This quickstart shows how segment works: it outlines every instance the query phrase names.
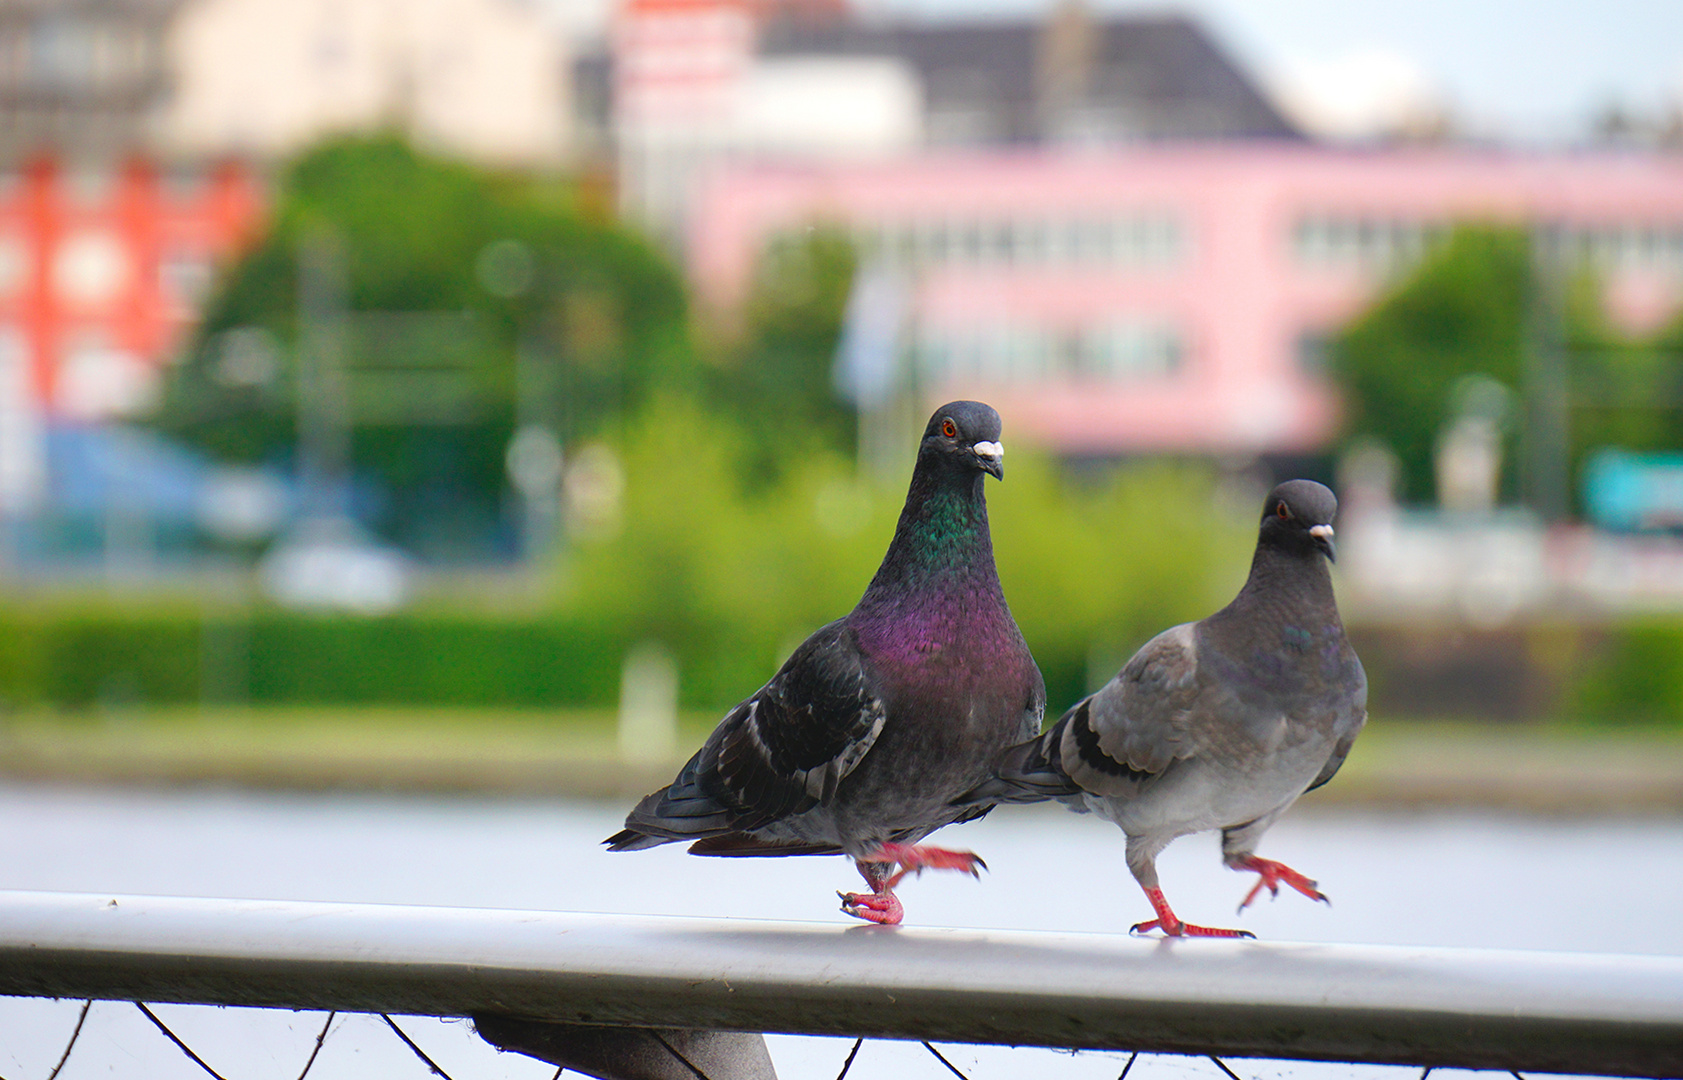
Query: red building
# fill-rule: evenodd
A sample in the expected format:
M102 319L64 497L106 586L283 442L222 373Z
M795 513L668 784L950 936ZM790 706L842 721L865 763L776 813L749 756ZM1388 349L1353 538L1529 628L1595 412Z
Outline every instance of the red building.
M50 419L97 420L143 411L156 397L162 371L197 319L217 267L234 256L255 233L265 199L255 175L237 164L189 172L164 172L138 158L115 170L77 171L43 157L17 173L0 175L0 513L27 509L39 495L44 474L44 426Z
M216 267L239 250L259 220L263 197L252 174L234 164L191 174L164 174L138 159L108 173L77 173L44 158L0 183L0 347L8 365L21 363L26 376L21 385L36 409L50 415L86 418L119 415L144 405L156 384L156 374L195 321Z

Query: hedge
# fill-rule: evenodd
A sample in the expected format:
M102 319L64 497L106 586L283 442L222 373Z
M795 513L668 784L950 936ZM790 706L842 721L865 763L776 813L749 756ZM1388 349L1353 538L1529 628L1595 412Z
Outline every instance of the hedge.
M1683 620L1672 618L1651 618L1635 621L1605 635L1574 682L1568 704L1574 717L1594 722L1683 725Z
M413 612L378 618L311 616L267 608L207 613L193 606L20 604L0 605L0 705L77 708L125 704L180 705L205 701L281 705L404 705L496 708L611 707L617 702L622 658L634 641L625 630L552 617L503 617ZM1645 619L1599 629L1539 626L1490 631L1369 627L1353 632L1370 675L1372 713L1377 720L1441 716L1517 721L1551 718L1683 726L1683 619ZM769 677L788 642L775 643L720 628L676 644L682 701L688 708L723 709L739 700ZM1085 692L1087 656L1031 640L1048 683L1048 710L1054 715ZM1102 661L1110 668L1125 655Z
M0 699L13 704L50 704L69 707L121 703L178 704L220 700L272 704L416 704L458 706L611 706L617 699L621 658L627 643L611 632L544 619L507 620L412 614L372 619L314 617L270 610L211 615L179 610L0 608Z

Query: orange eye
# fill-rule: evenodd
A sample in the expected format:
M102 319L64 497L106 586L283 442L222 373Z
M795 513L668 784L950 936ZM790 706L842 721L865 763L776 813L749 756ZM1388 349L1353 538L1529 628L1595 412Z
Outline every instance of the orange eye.
M945 419L942 424L941 431L944 436L948 438L956 438L958 433L956 426L953 421L949 419Z
M1282 502L1277 505L1276 513L1279 519L1284 520L1289 520L1291 514L1285 503Z

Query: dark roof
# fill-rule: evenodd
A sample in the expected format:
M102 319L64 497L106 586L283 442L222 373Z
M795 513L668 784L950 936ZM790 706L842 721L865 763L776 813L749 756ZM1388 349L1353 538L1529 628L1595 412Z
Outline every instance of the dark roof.
M1058 9L1046 22L1007 21L869 25L836 21L789 20L767 24L761 35L761 55L889 56L903 58L920 74L927 97L929 139L937 143L1104 142L1180 138L1299 138L1303 137L1191 20L1178 16L1132 17L1092 15L1073 5Z

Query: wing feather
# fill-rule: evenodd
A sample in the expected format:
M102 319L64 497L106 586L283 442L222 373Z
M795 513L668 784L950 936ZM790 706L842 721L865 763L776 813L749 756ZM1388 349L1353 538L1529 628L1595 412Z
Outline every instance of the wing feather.
M1071 710L1060 724L1063 729L1058 747L1061 767L1082 790L1106 797L1128 797L1139 793L1175 762L1196 753L1186 723L1201 694L1193 623L1168 629L1142 646L1112 681Z
M627 830L607 841L614 850L663 842L696 839L752 830L832 801L840 783L870 751L886 722L886 708L852 630L841 619L812 634L761 690L731 711L669 787L648 796L627 816Z

